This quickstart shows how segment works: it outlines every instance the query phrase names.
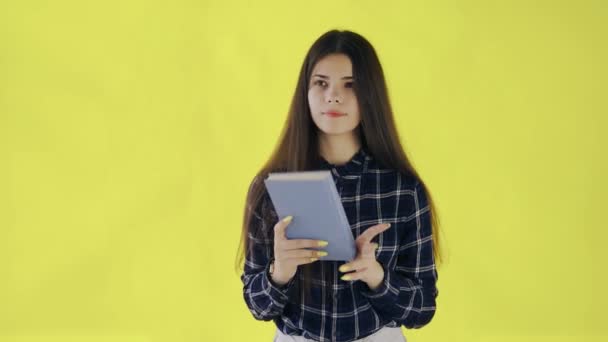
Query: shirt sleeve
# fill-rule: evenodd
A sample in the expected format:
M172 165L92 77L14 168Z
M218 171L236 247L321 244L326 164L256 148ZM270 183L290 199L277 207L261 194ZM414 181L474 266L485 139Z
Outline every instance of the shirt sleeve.
M413 192L414 212L405 218L405 229L394 268L381 263L384 270L384 278L378 288L372 290L365 284L362 294L369 299L370 303L376 312L389 320L393 320L409 328L420 328L429 323L435 314L438 291L436 284L438 277L434 260L430 210L424 188L421 183L417 182Z
M261 210L254 210L248 227L249 247L245 259L244 270L241 276L241 280L243 284L243 293L244 299L250 311L257 320L269 321L276 317L280 316L293 288L295 276L285 285L280 286L272 281L269 272L270 263L273 259L274 241L263 232L269 232L266 220L262 219ZM268 201L268 196L266 194L261 202Z

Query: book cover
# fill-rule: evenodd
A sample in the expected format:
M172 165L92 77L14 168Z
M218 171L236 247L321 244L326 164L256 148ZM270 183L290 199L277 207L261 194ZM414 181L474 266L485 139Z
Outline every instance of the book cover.
M329 242L328 246L318 249L327 251L328 255L320 258L319 260L349 261L354 259L356 255L356 246L345 211L331 174L327 169L319 171L311 171L270 173L264 182L279 219L292 215L294 220L286 228L286 235L288 239L309 239L324 240Z

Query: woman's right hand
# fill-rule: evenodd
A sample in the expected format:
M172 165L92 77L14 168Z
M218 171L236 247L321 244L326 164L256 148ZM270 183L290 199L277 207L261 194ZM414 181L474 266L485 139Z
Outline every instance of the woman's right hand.
M292 216L288 216L274 225L274 270L272 276L272 280L279 285L283 285L287 283L294 277L299 265L311 263L317 261L320 256L326 256L328 252L307 249L305 248L319 247L323 247L327 245L326 241L307 239L287 239L285 232L287 227L292 220Z

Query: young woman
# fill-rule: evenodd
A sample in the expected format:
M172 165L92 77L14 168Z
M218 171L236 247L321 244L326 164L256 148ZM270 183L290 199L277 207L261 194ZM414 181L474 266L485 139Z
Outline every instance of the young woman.
M310 48L303 63L285 126L274 153L253 179L247 195L239 262L245 261L242 276L244 300L255 319L267 321L273 320L277 328L274 341L406 341L400 327L419 328L429 323L435 314L438 293L436 260L440 260L437 217L430 193L406 156L399 140L387 92L383 71L373 46L360 35L350 31L332 30L319 37ZM322 241L285 238L291 216L279 220L262 180L271 172L307 171L308 170L330 170L338 190L357 245L357 257L349 262L323 261Z

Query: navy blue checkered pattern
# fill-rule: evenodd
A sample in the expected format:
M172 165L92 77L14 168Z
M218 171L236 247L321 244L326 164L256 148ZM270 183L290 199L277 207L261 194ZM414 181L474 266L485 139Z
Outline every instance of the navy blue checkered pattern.
M303 298L301 283L302 275L301 266L291 281L281 287L273 283L268 272L270 262L273 258L274 243L273 226L278 220L266 191L260 207L256 208L249 229L249 237L253 244L246 256L244 271L241 277L245 302L255 319L268 321L273 320L279 330L288 335L300 335L312 340L321 341L350 342L372 334L384 326L395 327L419 328L429 323L435 314L438 291L436 284L438 278L433 252L431 217L424 188L416 178L394 170L381 168L366 148L361 148L346 164L334 165L323 160L320 169L331 170L355 239L368 228L379 223L391 223L391 227L373 239L379 246L376 252L376 259L384 268L385 276L380 286L373 291L362 281L346 281L339 279L344 273L337 270L345 261L317 261L311 264L312 276L312 297Z

